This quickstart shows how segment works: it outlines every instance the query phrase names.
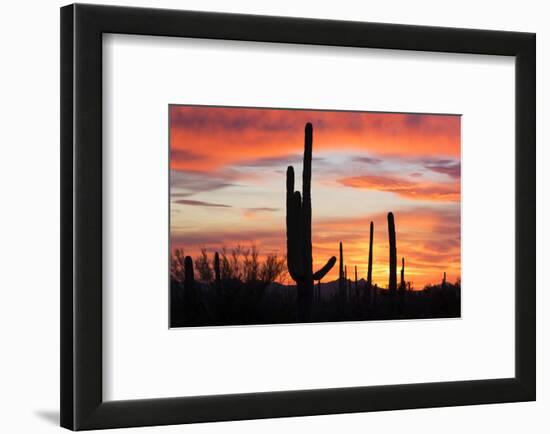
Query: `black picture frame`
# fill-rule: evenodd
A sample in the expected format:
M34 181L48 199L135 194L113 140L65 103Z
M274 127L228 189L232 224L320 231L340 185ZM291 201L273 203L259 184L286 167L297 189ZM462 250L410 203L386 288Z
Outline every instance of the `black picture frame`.
M75 430L282 417L536 400L535 301L536 191L535 176L535 34L525 33L263 16L76 4L61 8L61 413L61 426ZM103 33L111 33L319 45L513 56L515 60L515 128L516 183L515 198L515 374L514 378L345 388L115 401L104 402L102 396L102 37Z

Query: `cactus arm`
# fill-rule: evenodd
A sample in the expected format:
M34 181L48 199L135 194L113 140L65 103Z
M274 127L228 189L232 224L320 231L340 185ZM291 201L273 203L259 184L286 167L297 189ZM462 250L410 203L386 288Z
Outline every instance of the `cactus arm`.
M295 179L294 170L293 166L288 166L287 168L286 181L287 201L290 195L290 198L294 192L295 184Z
M332 269L335 264L337 260L335 256L332 256L323 267L314 273L313 274L313 280L319 280L323 279L328 272Z
M296 209L294 201L294 170L292 166L287 167L286 180L286 219L287 241L287 260L289 267L294 267L296 263L295 252L296 254Z
M286 217L287 235L287 260L288 270L291 278L297 282L303 278L300 241L300 216L301 200L300 193L294 191L294 170L292 166L288 166L287 171L286 187L287 189L286 199L287 211Z

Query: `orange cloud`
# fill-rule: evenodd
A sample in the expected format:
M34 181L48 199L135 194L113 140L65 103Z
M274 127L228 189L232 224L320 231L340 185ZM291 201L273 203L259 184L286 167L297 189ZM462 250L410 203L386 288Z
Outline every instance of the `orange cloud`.
M314 127L314 146L316 150L361 150L384 155L439 155L451 157L460 157L460 117L453 115L434 115L302 110L258 109L191 106L170 106L170 131L171 169L191 169L197 171L214 171L220 168L253 158L279 158L297 151L301 153L300 147L303 142L303 129L306 122L312 122Z
M255 207L251 208L247 208L243 209L243 215L245 218L253 220L254 219L261 218L262 215L268 214L279 211L279 209L278 208L270 207Z
M345 178L338 180L343 185L349 187L394 193L404 198L416 200L424 200L444 202L455 202L460 200L460 186L459 182L451 183L413 182L399 178L390 176L365 175Z

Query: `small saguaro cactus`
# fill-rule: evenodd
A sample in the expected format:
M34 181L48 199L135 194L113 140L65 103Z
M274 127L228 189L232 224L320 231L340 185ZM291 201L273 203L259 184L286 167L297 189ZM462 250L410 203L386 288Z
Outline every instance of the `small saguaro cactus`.
M311 123L307 123L305 127L304 156L303 161L302 194L298 191L294 191L294 169L291 165L287 168L286 181L286 218L287 240L287 265L290 276L297 283L298 317L300 321L310 321L314 280L321 280L332 268L336 262L336 257L331 257L323 267L317 271L313 272L311 224L312 211L311 200L311 173L313 130Z
M444 272L441 286L443 288L441 289L446 289L446 272Z
M359 297L358 286L358 277L357 266L355 266L355 283L354 281L355 297L357 298Z
M373 223L371 220L370 224L370 228L369 249L368 263L367 278L367 287L370 291L370 289L372 285L372 275L373 253Z
M404 276L405 268L405 260L403 256L402 258L402 262L400 286L399 287L401 291L404 291L406 288L405 280Z
M347 300L347 266L343 265L343 272L341 280L342 290L342 296L343 300Z
M344 274L345 290L347 299L350 300L351 298L351 285L349 277L348 279L347 266L345 266L344 269Z
M218 252L215 252L214 261L215 281L215 287L216 295L219 295L221 290L221 280L220 265L219 256Z
M341 298L344 291L344 275L343 254L343 245L341 241L340 240L339 247L339 278L338 283L339 295Z
M193 262L191 256L186 256L184 262L184 284L185 298L187 303L193 303L196 301L194 273Z
M388 222L389 244L389 286L388 286L390 293L394 293L397 288L397 274L396 270L397 266L396 243L395 225L393 213L389 211L387 218Z
M399 294L399 313L402 314L404 313L404 308L406 289L406 285L404 277L405 269L405 261L403 256L402 258L402 263L400 275Z

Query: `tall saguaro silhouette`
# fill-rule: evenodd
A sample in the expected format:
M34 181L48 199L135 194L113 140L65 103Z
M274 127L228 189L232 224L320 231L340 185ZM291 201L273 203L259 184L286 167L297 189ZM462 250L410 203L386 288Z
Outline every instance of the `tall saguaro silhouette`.
M344 285L344 273L343 252L343 245L341 241L340 240L339 247L339 279L338 281L339 297L344 298L344 294L345 290Z
M346 294L346 298L347 300L351 300L351 282L349 278L348 280L348 266L346 265L344 265L344 277Z
M389 211L387 218L388 222L389 244L389 289L390 293L395 293L397 286L397 271L396 273L397 266L396 243L395 225L393 213Z
M286 181L287 194L286 199L287 252L287 265L290 276L297 284L298 318L301 322L310 320L314 280L321 280L330 270L336 262L336 257L331 257L323 267L314 273L312 269L312 248L311 225L312 210L311 201L311 172L313 129L311 123L307 123L305 127L305 135L302 182L302 194L298 191L294 191L294 169L291 165L287 168Z
M404 276L405 268L405 260L403 256L402 259L402 263L400 285L400 290L404 291L406 288L405 280Z
M373 223L371 220L370 224L370 228L369 249L368 263L367 278L367 295L370 299L372 287L372 275L373 253Z

